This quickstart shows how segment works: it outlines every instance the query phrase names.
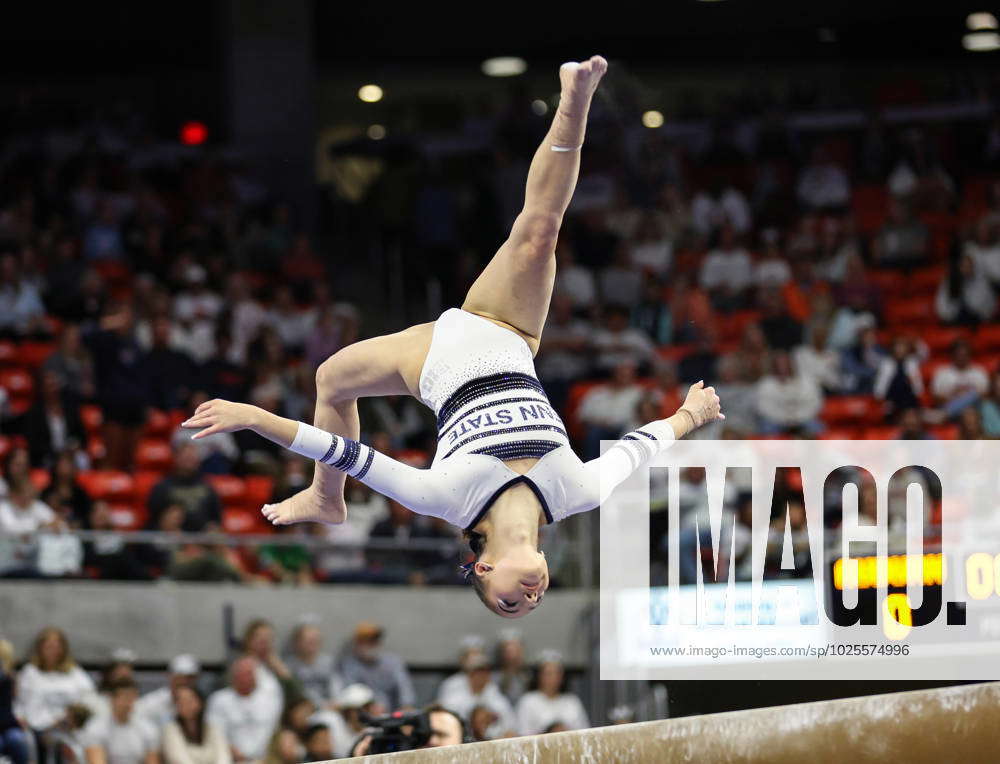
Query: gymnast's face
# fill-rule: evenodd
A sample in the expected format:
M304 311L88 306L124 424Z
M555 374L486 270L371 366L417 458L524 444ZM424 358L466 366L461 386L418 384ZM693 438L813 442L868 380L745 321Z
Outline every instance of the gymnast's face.
M549 575L544 553L530 548L509 551L492 562L482 559L476 563L476 572L482 578L486 605L502 617L513 618L523 617L539 606L549 585Z

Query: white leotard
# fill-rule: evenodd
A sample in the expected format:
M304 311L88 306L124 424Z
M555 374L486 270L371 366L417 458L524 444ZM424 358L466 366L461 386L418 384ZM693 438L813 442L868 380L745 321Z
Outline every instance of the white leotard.
M609 493L640 465L671 444L676 436L667 421L656 421L626 435L600 457L584 464L571 449L564 425L550 405L535 375L530 349L518 335L476 315L453 308L439 318L420 380L420 396L437 414L439 437L437 452L430 469L418 469L397 461L358 442L301 423L292 450L337 468L417 513L438 517L463 529L474 527L502 492L516 483L526 483L538 498L548 523L597 507ZM511 470L503 461L535 457L540 460L524 475Z

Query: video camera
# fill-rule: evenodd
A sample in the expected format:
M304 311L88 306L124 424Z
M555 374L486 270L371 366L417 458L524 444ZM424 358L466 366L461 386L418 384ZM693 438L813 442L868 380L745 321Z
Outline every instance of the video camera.
M426 744L431 736L431 725L429 716L426 712L418 711L406 713L400 711L387 716L364 718L364 722L371 730L371 739L367 752L369 754L378 754L417 749Z

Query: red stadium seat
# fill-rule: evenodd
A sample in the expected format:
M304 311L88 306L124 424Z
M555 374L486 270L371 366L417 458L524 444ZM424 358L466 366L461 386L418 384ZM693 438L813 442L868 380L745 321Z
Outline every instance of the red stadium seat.
M9 365L14 364L17 353L17 347L13 342L6 340L2 340L0 343L0 365Z
M172 424L170 416L164 411L157 409L151 409L145 425L145 434L152 438L168 439L172 432Z
M271 477L256 475L252 475L244 478L245 493L245 505L248 510L255 511L259 511L262 506L270 501L273 491L273 481Z
M3 387L7 391L11 398L26 397L30 397L34 390L34 382L31 374L23 368L18 367L0 370L0 387Z
M884 185L878 184L857 186L852 193L851 207L858 227L861 232L870 234L876 232L886 219L888 207L888 192Z
M55 345L52 343L36 342L22 342L18 348L17 353L17 363L22 366L34 369L42 365L47 358L55 351Z
M974 337L974 349L977 353L1000 350L1000 324L990 324L981 326L976 333Z
M935 326L927 328L920 333L920 338L926 343L932 354L939 354L949 352L952 344L959 339L964 339L971 340L971 336L968 330L959 328L940 326Z
M933 299L925 297L915 297L913 298L895 298L888 301L884 312L886 323L892 326L906 326L914 324L924 325L938 322Z
M859 439L859 430L850 428L840 427L838 428L830 428L819 434L816 439L825 440L854 440Z
M883 412L883 403L872 396L858 396L846 396L828 397L825 401L821 416L822 420L829 425L856 424L876 423L882 420Z
M164 471L169 469L173 461L173 453L169 441L155 438L144 438L139 441L136 451L136 467L141 470L155 470Z
M50 480L50 475L48 471L44 469L36 468L31 470L30 475L30 480L37 491L42 492L48 487Z
M132 502L135 497L135 483L133 477L127 472L107 470L92 470L79 473L79 481L81 486L92 499L119 503Z
M12 439L6 436L0 435L0 459L3 459L13 446Z
M946 275L946 268L943 266L931 266L917 270L910 274L908 281L909 291L911 295L928 295L935 294Z
M107 454L106 447L102 437L96 434L91 434L87 441L87 453L91 460L98 463L104 460Z
M960 431L957 424L950 423L946 423L932 426L928 428L929 433L935 438L941 440L957 440L960 436Z
M92 404L83 404L79 410L80 416L85 428L90 435L98 432L103 422L103 412L99 406Z
M242 478L229 475L208 475L207 480L218 495L224 506L244 506L246 499L246 487Z

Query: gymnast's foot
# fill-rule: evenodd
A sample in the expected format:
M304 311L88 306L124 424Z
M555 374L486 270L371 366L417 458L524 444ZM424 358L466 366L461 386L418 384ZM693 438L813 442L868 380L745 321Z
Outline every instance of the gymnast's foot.
M607 71L608 63L603 57L595 55L583 62L566 62L560 68L561 93L559 109L574 117L584 115L589 108L591 99L601 79Z
M266 504L261 510L266 519L275 525L287 525L302 522L316 522L330 524L341 524L346 518L347 507L342 497L338 500L324 499L314 487L310 487L277 504Z

